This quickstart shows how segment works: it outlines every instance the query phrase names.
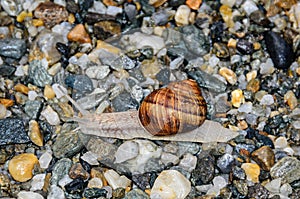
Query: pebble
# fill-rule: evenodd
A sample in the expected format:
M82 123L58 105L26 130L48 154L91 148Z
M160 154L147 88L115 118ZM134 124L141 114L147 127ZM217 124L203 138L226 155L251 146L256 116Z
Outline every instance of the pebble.
M70 182L64 186L66 192L72 194L79 193L83 191L84 187L84 180L80 178L78 178Z
M134 189L132 190L127 193L126 194L124 198L125 199L136 199L134 198L143 199L150 199L149 195L148 195L143 191L139 189Z
M193 154L188 153L184 155L182 159L181 159L179 163L179 167L180 167L189 172L192 172L196 167L197 161L197 157L192 155Z
M114 145L110 143L104 141L100 139L90 139L86 146L88 150L89 150L95 154L96 154L97 158L98 161L103 162L101 161L106 161L113 162L114 158L113 154L115 154L117 149L118 148Z
M275 162L275 155L272 149L268 146L262 146L262 147L252 152L251 157L252 155L253 160L254 160L260 165L263 170L270 171Z
M237 82L237 77L235 73L230 69L225 67L223 67L219 69L219 74L224 77L227 81L228 82L232 85L236 84Z
M264 186L269 192L274 193L279 193L280 191L281 182L281 178L276 178L278 179L275 179L269 182Z
M248 180L252 182L257 183L259 182L260 169L259 165L258 165L254 163L243 163L241 166L242 170L243 168L246 174L247 178L247 180Z
M274 65L272 59L268 58L265 63L261 63L260 68L260 73L263 75L268 75L272 74L275 70Z
M284 96L284 101L287 103L291 110L292 110L297 107L298 101L297 103L297 99L293 91L289 90L289 92L288 90Z
M237 90L233 90L231 93L231 102L233 106L239 108L241 105L242 104L245 102L245 97L244 99L243 91L240 89L235 89Z
M33 177L31 181L31 186L30 191L35 191L42 190L44 186L45 182L46 174L37 174L34 176Z
M189 16L191 12L191 9L186 5L180 5L177 10L175 14L175 18L174 16L175 21L178 26L187 25L189 24Z
M250 14L258 10L258 8L255 3L255 2L251 0L247 0L242 4L241 8L242 7L248 16L252 15Z
M37 158L34 154L28 153L24 153L15 156L9 161L8 168L9 172L13 178L15 180L19 182L25 182L29 180L33 177L32 171L35 165L38 164L38 160Z
M13 38L5 39L0 39L0 55L6 57L17 59L20 59L26 52L26 44L25 40L21 39Z
M206 152L201 152L197 158L197 164L195 170L191 172L192 178L196 181L192 184L198 185L202 184L206 184L210 182L214 177L215 173L215 168L214 164L215 160L214 156L213 156Z
M161 162L165 165L169 165L170 163L174 165L178 164L179 163L179 159L178 156L175 155L170 153L164 152L162 152L161 157Z
M29 136L31 141L38 146L43 146L43 135L40 130L38 123L34 120L30 120L32 121L29 121Z
M45 85L44 91L44 95L47 99L51 100L51 99L55 98L55 93L53 89L50 85Z
M94 88L93 89L93 84L91 80L88 76L84 75L70 75L66 77L65 80L66 85L67 85L74 89L78 92L83 93L90 93L92 92Z
M191 185L190 181L183 176L179 171L175 170L164 170L166 171L162 171L156 179L151 190L151 194L150 197L152 198L171 199L169 198L179 199L183 199L188 195L191 190Z
M56 185L58 184L60 180L64 178L64 176L68 176L69 169L70 169L72 165L72 161L70 159L66 158L61 158L63 159L58 160L53 167L52 171L51 184L52 185Z
M15 91L20 92L27 95L29 91L29 88L23 84L18 83L18 84L15 85L14 88Z
M87 76L92 79L99 79L97 80L103 79L108 76L109 72L110 74L110 70L109 66L105 65L101 65L99 66L94 66L87 68L86 73Z
M10 76L14 74L16 70L16 68L10 65L6 64L0 64L0 74L1 72L2 76L7 77L5 76Z
M35 100L31 101L26 101L24 109L25 113L32 119L38 119L39 116L43 105L41 101L39 100Z
M86 188L83 193L83 197L86 198L95 198L106 197L107 195L107 191L105 189L93 188Z
M194 10L198 10L202 2L202 0L186 0L186 5L190 7L190 8Z
M70 169L69 172L69 177L73 179L80 178L85 179L83 180L87 180L89 177L89 173L85 170L81 164L77 162L78 163L73 164Z
M108 39L109 38L120 34L121 32L121 27L119 23L112 21L108 21L104 20L106 21L101 21L94 24L94 33L97 38L97 39L104 40Z
M50 163L52 160L52 152L47 151L45 152L40 156L39 161L40 168L45 169L47 169L49 167Z
M67 37L69 41L79 42L82 43L91 43L91 39L84 26L85 25L79 24L77 25L68 33Z
M88 163L88 164L93 166L98 165L99 165L99 163L97 159L97 155L90 151L89 151L85 153L81 156L81 159Z
M271 169L270 172L270 174L273 179L277 178L281 178L282 179L282 183L290 183L292 182L300 179L300 175L299 171L300 167L300 162L297 158L293 157L288 157L288 156L281 159L277 162L275 164Z
M4 105L0 104L0 119L4 119L6 117L7 111L6 107Z
M120 145L115 154L115 163L119 163L135 158L139 153L139 144L134 141L125 141L124 143Z
M257 93L255 92L259 91L260 87L260 81L257 79L253 79L249 81L246 87L247 90L252 92L253 93Z
M23 143L28 143L30 140L25 129L24 123L23 120L19 119L7 118L5 119L1 119L0 122L0 137L1 137L0 141L0 145L14 144Z
M17 194L18 198L19 199L44 199L44 198L41 194L30 191L21 191Z
M291 45L286 42L279 34L272 31L266 31L264 35L264 41L265 39L267 49L274 64L275 68L282 69L287 69L291 65L295 58L294 52Z
M34 84L40 87L43 87L48 84L49 85L51 85L53 80L52 76L47 73L45 62L40 60L35 60L31 62L30 61L29 68L29 76L32 80Z
M87 187L92 188L102 188L103 186L103 182L101 178L95 177L93 178L91 178L88 182L88 183Z
M223 155L217 160L217 164L218 168L223 172L221 173L229 173L231 171L235 161L234 157L230 154L227 153Z
M68 13L64 6L59 5L49 1L50 2L44 2L39 4L39 6L35 9L34 14L36 18L38 18L42 19L44 23L47 28L50 28L57 24L58 24L63 21L67 21L68 17Z
M252 186L249 186L248 189L249 190L248 193L248 197L253 198L265 199L269 198L269 194L268 190L261 185L262 184L257 183Z
M77 153L78 152L83 148L83 144L81 139L80 139L78 131L73 132L75 131L72 130L76 127L75 126L69 123L65 123L62 127L52 147L54 156L57 158L70 157Z
M220 9L219 10L222 17L227 26L230 28L234 27L235 24L234 23L233 19L232 10L229 6L225 5L221 5Z
M261 99L260 102L261 105L270 105L274 104L275 101L274 100L273 96L269 94L264 95Z
M52 108L49 104L41 113L41 114L47 121L47 123L48 121L50 125L59 125L60 123L60 119L58 115Z
M50 188L49 192L47 196L47 199L65 199L65 195L63 190L59 187L55 185L51 185Z
M115 189L119 188L120 187L125 188L130 187L131 183L131 180L130 180L125 176L124 175L120 176L117 172L111 169L104 172L104 176L107 181L112 188Z

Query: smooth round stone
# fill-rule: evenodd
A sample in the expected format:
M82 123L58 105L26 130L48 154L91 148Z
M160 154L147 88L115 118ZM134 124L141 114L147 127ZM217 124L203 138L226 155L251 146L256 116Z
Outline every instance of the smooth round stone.
M55 93L53 89L50 85L45 85L44 92L44 96L48 99L53 99L55 97Z
M226 187L227 183L225 179L221 176L217 176L213 179L213 183L216 188L221 189L225 187Z
M241 104L244 103L245 99L243 93L244 92L240 89L237 89L231 92L231 101L233 106L238 108L238 106L239 108Z
M21 191L17 194L18 198L19 199L44 199L44 198L41 194L30 191Z
M274 99L272 95L268 94L264 95L260 101L260 104L263 105L270 105L274 104Z
M243 163L241 166L242 170L243 168L245 172L247 177L247 180L251 181L255 183L258 183L259 182L259 178L258 178L260 173L260 169L259 165L252 163Z
M282 149L288 146L288 142L286 138L281 136L282 137L278 137L275 141L274 144L275 148L281 148Z
M72 165L72 161L71 160L67 158L63 158L56 162L54 166L52 171L51 184L52 184L56 185L64 176L68 175L69 169L70 169Z
M150 197L153 198L158 198L165 199L176 198L181 199L179 198L184 198L188 195L191 190L191 182L178 171L176 170L166 170L161 172L159 176L157 177L151 190L151 194Z
M26 181L31 179L33 175L32 172L33 169L35 164L38 164L38 160L36 156L34 154L28 153L24 153L14 157L9 161L8 168L9 172L13 178L15 180L19 182L26 182Z
M289 90L284 96L284 100L289 106L292 111L297 105L298 104L297 99L293 91Z
M179 6L175 14L175 17L174 17L176 24L180 26L183 25L188 25L189 23L189 16L191 12L191 9L186 5L183 5Z
M226 67L222 67L221 69L220 67L219 74L222 76L227 80L227 82L231 84L232 85L236 84L237 80L237 77L235 73L230 69Z

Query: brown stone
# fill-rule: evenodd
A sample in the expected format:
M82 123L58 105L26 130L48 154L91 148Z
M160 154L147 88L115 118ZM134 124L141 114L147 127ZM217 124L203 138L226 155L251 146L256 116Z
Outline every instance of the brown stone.
M94 33L97 38L98 39L102 40L106 40L106 39L115 35L117 35L121 33L121 27L119 23L112 21L101 21L99 22L94 24Z
M149 0L149 4L155 6L153 7L158 7L164 4L167 0Z
M40 3L38 7L36 9L34 13L34 16L43 20L44 23L47 28L50 28L57 24L58 24L63 21L67 21L68 19L68 13L66 9L62 6L49 1L41 3Z
M268 146L264 146L254 151L251 155L253 160L259 164L263 170L270 171L271 167L274 165L275 161L275 156L273 150Z
M13 106L14 105L14 101L10 99L0 98L0 104L4 105L6 108L9 107Z
M102 2L107 6L117 6L118 5L117 2L116 2L113 0L103 0Z
M188 5L191 9L198 10L202 2L202 0L186 0L186 5Z
M251 181L255 183L258 183L259 181L260 168L259 165L258 165L254 163L243 163L241 166L241 168L245 171L247 178L247 180Z
M38 160L36 156L34 154L28 153L24 153L14 157L9 161L8 168L9 172L13 178L15 180L19 182L24 182L30 180L32 177L33 176L32 171L34 167L34 165L38 164Z
M38 146L43 146L43 135L40 130L38 123L34 120L31 120L29 123L29 136L32 142Z
M275 0L275 5L284 9L290 9L293 5L297 3L297 0Z
M82 165L78 162L74 164L73 164L71 168L70 169L69 174L70 178L74 179L78 178L87 179L89 178L89 173L85 170L84 169Z
M260 81L257 79L253 79L249 81L246 87L247 90L253 92L251 93L255 93L259 90L260 86Z
M44 92L44 96L48 99L53 99L56 95L54 91L50 85L45 85Z
M69 32L67 36L68 40L82 43L91 43L91 40L89 34L87 33L85 28L83 24L79 24L77 25Z
M29 88L26 86L22 84L18 84L14 86L14 90L18 92L20 92L27 95L29 91Z

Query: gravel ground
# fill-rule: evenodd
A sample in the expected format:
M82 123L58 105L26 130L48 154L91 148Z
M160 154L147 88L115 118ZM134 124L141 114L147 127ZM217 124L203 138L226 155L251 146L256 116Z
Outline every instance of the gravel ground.
M39 0L0 0L0 198L40 199L113 198L191 199L218 198L250 198L295 199L300 198L300 58L300 3L295 0L222 0L218 1L198 0L60 0L49 1ZM212 128L208 141L174 141L137 138L123 139L87 135L86 127L92 127L90 120L79 119L89 114L93 116L137 110L144 98L154 90L162 88L171 82L192 79L197 82L207 103L207 120L221 124L223 128ZM220 143L217 137L222 134L222 129L238 134L232 139ZM79 129L77 121L82 122Z

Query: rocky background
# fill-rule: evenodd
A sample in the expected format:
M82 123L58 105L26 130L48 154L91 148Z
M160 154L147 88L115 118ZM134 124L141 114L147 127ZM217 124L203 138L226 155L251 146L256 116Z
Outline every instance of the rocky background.
M52 1L36 0L0 0L0 198L36 199L91 198L160 198L164 199L223 198L300 198L300 193L300 68L299 64L300 36L300 3L295 0L160 0L56 0ZM225 143L208 143L157 141L141 139L125 140L87 136L77 129L78 125L71 118L82 116L59 88L63 88L82 108L92 113L115 112L137 109L145 96L155 89L166 86L169 82L191 78L197 81L208 104L208 119L219 122L225 127L239 133L237 137Z

